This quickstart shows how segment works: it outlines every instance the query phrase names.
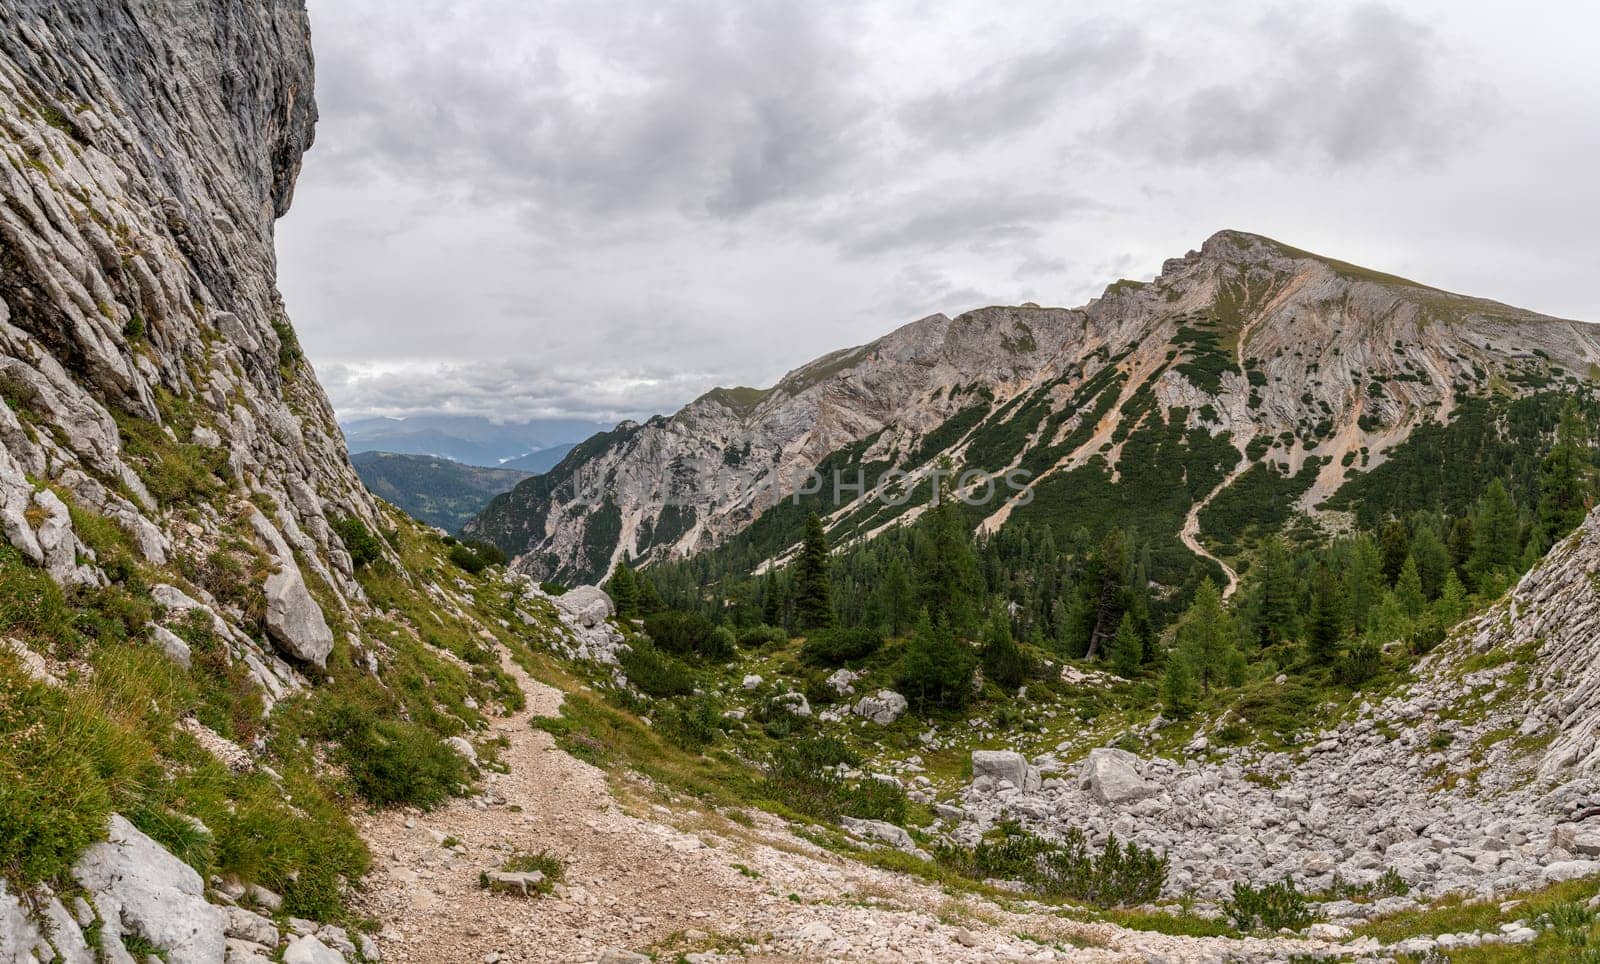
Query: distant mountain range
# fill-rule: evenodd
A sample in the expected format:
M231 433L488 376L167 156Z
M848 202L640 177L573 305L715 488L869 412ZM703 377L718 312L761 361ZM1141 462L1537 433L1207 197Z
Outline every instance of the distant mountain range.
M472 466L516 468L533 474L553 467L576 442L612 428L612 424L578 419L534 419L517 422L497 422L478 416L419 415L402 418L375 417L350 420L341 424L351 453L380 452L441 457Z
M474 466L435 456L368 451L352 455L351 461L367 489L418 519L453 533L486 505L492 497L506 491L531 475L528 471Z

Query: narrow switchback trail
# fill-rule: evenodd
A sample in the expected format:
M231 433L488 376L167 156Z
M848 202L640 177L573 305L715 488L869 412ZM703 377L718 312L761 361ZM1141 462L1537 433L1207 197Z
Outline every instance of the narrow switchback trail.
M1233 483L1252 463L1241 455L1241 460L1219 484L1202 499L1194 504L1186 516L1180 534L1180 540L1191 552L1215 563L1223 570L1225 581L1221 596L1225 600L1231 597L1238 588L1239 580L1237 572L1229 565L1206 549L1200 542L1198 536L1200 528L1199 514L1217 495Z

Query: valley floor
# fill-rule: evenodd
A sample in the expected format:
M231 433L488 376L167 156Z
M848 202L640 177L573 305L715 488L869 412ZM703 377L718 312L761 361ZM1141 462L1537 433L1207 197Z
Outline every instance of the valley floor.
M509 773L486 772L482 793L425 814L390 811L368 815L362 828L375 856L374 870L356 909L380 923L379 941L385 962L553 962L642 960L621 952L644 952L660 959L788 961L840 960L925 961L1061 960L1083 961L1177 961L1273 959L1330 947L1315 941L1188 938L1065 919L1049 909L1028 913L970 896L953 897L932 884L842 858L792 834L779 819L756 812L748 825L695 809L662 807L648 787L608 774L557 749L548 734L529 725L533 715L555 715L563 697L506 659L504 664L529 694L528 708L498 720L490 737L506 737L500 756ZM491 894L479 887L479 871L495 871L513 852L536 853L544 849L564 859L565 880L539 899Z

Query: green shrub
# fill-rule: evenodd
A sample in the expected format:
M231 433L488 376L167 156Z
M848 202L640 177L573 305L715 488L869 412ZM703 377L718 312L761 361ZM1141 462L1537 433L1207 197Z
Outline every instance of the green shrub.
M769 756L764 787L773 799L800 813L830 821L846 816L900 823L904 821L907 803L905 791L897 785L875 779L848 780L840 774L839 767L858 767L861 758L843 741L833 736L813 735L780 743Z
M468 546L459 542L450 548L448 558L450 562L470 574L475 575L483 571L489 564Z
M700 752L713 743L721 731L721 706L709 695L683 697L666 705L657 715L657 725L664 737L676 746L691 752Z
M755 649L787 643L790 637L786 630L780 627L761 624L744 630L739 634L738 643L741 647Z
M644 621L644 630L656 647L665 652L680 656L698 656L710 659L725 659L733 655L734 640L730 631L720 631L702 614L676 611L665 611L647 616Z
M377 806L413 806L428 810L443 802L468 780L466 762L427 727L402 720L381 718L365 707L353 702L333 706L326 728L338 742L337 761L344 765L359 795Z
M1336 667L1336 676L1341 684L1352 687L1358 687L1376 676L1382 667L1382 649L1378 643L1369 639L1360 639L1350 644L1340 657Z
M1113 834L1098 852L1093 850L1080 830L1071 827L1059 845L1009 824L999 840L982 842L972 849L944 845L938 849L936 859L947 867L974 879L1002 878L1020 881L1037 893L1079 901L1103 907L1129 906L1147 903L1158 897L1170 868L1170 859L1132 843L1122 844Z
M352 517L345 517L333 521L331 526L350 555L354 567L362 567L376 561L381 557L381 544L360 519Z
M1428 616L1420 620L1409 634L1408 645L1412 653L1420 656L1430 652L1445 640L1448 634L1448 630L1444 623L1436 617Z
M885 641L881 632L873 628L853 627L818 630L808 635L801 649L801 659L814 665L836 667L865 659L878 651Z
M656 648L648 640L634 639L629 644L628 649L619 653L618 661L629 681L640 690L650 696L660 698L690 695L698 684L694 673L687 665Z
M1271 933L1283 928L1298 930L1310 924L1313 918L1305 896L1298 891L1292 881L1286 880L1258 888L1240 882L1233 885L1231 897L1222 901L1222 908L1240 931L1247 932L1260 929Z

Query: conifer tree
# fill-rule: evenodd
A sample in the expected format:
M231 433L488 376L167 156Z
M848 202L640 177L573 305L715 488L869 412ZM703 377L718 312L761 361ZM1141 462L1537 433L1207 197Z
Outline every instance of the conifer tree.
M951 627L957 634L970 633L974 626L975 603L983 588L982 576L973 553L970 533L966 530L956 499L949 491L940 496L939 505L924 514L915 567L919 601L934 624Z
M986 627L981 659L985 677L1003 687L1009 689L1019 686L1027 679L1031 669L1027 658L1013 638L1009 617L1003 605L995 607Z
M1208 694L1213 686L1226 683L1227 669L1237 649L1236 629L1232 617L1223 607L1219 590L1208 577L1200 585L1193 600L1178 625L1176 637L1180 659L1187 664L1204 693Z
M1265 540L1254 572L1256 641L1259 645L1268 646L1284 642L1296 636L1298 601L1294 583L1294 576L1281 539L1275 535Z
M1466 614L1468 607L1466 590L1453 569L1446 574L1441 590L1440 596L1436 603L1436 610L1444 626L1452 626L1461 620Z
M1450 551L1431 525L1424 524L1419 526L1412 543L1412 557L1415 561L1424 597L1430 600L1438 598L1446 573L1452 569L1453 564Z
M1479 502L1473 525L1474 533L1470 569L1479 578L1495 574L1502 574L1514 567L1521 555L1520 522L1518 511L1502 481L1496 478L1491 482Z
M609 581L607 587L614 603L617 617L621 619L631 619L639 617L638 592L634 574L624 560L618 564Z
M1590 431L1575 402L1569 399L1563 407L1554 445L1541 463L1539 477L1539 498L1537 511L1538 547L1541 554L1581 523L1593 498L1592 476L1593 466L1590 450Z
M636 571L633 576L637 587L638 603L638 611L640 616L648 616L664 611L666 607L651 576L641 572Z
M1194 713L1197 705L1197 686L1194 672L1187 659L1181 653L1173 653L1169 655L1161 690L1164 714L1177 719L1186 719Z
M1422 613L1426 603L1417 561L1414 556L1408 554L1401 568L1395 584L1395 596L1406 616L1411 619L1415 619Z
M950 626L935 623L924 613L907 644L896 671L896 684L909 701L921 708L936 706L951 708L962 706L971 695L972 675L977 663L977 656L971 647L957 638Z
M1324 569L1319 577L1313 593L1307 628L1307 642L1308 654L1313 662L1322 665L1331 665L1338 657L1348 621L1347 602L1340 582Z
M796 564L794 605L797 626L802 632L828 628L835 624L835 615L831 595L830 562L826 536L819 516L813 512L807 520L804 540Z
M880 587L881 600L880 605L890 635L902 636L912 628L916 615L916 601L911 582L900 556L896 554L889 560Z
M775 570L769 568L763 580L762 602L763 608L763 623L772 626L782 626L784 622L784 611L785 607Z
M1109 646L1109 656L1113 669L1116 674L1125 678L1132 678L1138 673L1143 659L1143 647L1132 618L1129 614L1124 614L1120 622L1116 633Z

